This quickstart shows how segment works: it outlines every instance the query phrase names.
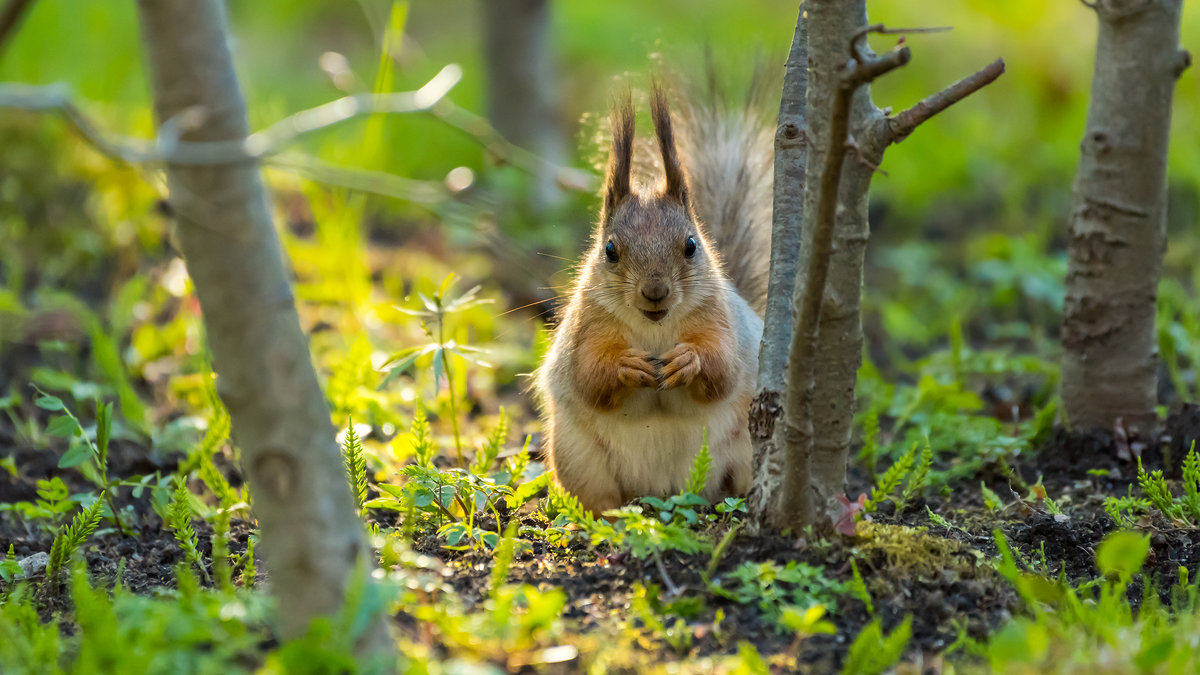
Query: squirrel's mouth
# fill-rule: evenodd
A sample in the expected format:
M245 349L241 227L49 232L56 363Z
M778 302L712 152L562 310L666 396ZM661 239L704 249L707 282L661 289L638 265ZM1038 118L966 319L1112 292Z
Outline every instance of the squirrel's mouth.
M665 309L660 310L641 310L644 316L653 321L657 322L662 320L667 315L669 310Z

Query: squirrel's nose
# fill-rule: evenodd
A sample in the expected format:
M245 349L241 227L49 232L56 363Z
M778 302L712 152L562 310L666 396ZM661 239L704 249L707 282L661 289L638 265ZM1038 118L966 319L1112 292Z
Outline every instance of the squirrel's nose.
M668 285L661 280L651 280L651 281L644 285L641 291L642 296L649 301L654 302L661 302L669 295L670 289Z

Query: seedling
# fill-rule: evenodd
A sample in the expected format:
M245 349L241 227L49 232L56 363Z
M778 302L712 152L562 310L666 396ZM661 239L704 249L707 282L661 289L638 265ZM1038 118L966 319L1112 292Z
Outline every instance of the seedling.
M94 500L90 506L78 513L69 525L62 529L56 534L51 547L49 560L46 571L47 582L53 587L57 585L60 572L78 549L82 546L96 529L100 520L104 494L102 493L98 499Z
M53 436L63 436L71 439L71 444L58 463L59 468L79 467L81 473L98 487L109 508L112 517L122 535L130 536L112 499L112 491L118 486L126 483L119 480L110 480L108 474L108 456L112 419L113 404L96 400L96 422L95 441L90 437L79 420L59 398L46 393L33 385L39 396L34 400L37 406L45 410L62 414L52 418L47 426L47 433Z

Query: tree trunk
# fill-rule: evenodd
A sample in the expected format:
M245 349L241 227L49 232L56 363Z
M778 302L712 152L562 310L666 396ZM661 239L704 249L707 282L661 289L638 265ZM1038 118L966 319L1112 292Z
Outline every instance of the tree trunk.
M1061 337L1063 342L1062 391L1067 421L1076 430L1111 429L1122 420L1133 432L1151 433L1155 422L1158 356L1155 323L1157 290L1165 247L1166 170L1172 98L1176 80L1191 58L1178 47L1182 0L1097 0L1094 6L1100 20L1090 104L1069 222L1069 262Z
M856 402L854 392L862 351L861 302L864 258L869 229L867 216L870 181L889 141L884 130L885 114L871 100L869 84L855 91L850 112L850 133L862 156L852 151L845 162L839 186L831 264L821 307L817 349L815 357L811 416L813 436L810 465L815 517L836 513L836 496L844 493L845 474ZM808 0L810 81L807 103L811 148L809 157L810 167L823 167L828 144L831 109L843 66L848 62L852 37L867 25L866 0ZM812 220L816 217L821 177L814 170L805 188L805 266L811 247ZM790 383L788 397L801 396L803 383ZM871 53L864 40L862 50L866 55Z
M808 63L804 115L796 119L794 95L803 87L790 70L784 94L776 146L775 217L771 275L760 364L759 390L751 409L751 435L755 442L756 480L748 504L755 527L799 527L814 522L836 521L842 509L836 498L843 493L855 400L854 388L861 360L862 338L860 310L870 181L888 146L905 138L922 122L994 80L1004 71L1000 60L891 118L872 103L867 82L908 61L907 50L897 50L878 60L860 37L867 29L866 0L807 0L802 7L789 63ZM796 245L779 234L791 218L802 218L803 247L800 270L783 246ZM808 156L799 161L785 142L789 119L800 125ZM779 180L780 171L795 170L805 160L809 168L802 205L797 203L800 187L794 178ZM830 145L835 118L850 138ZM830 182L823 175L827 165L840 174ZM789 285L783 276L806 279ZM778 388L782 370L787 375L781 392ZM807 40L806 56L797 42ZM822 286L809 292L810 282ZM789 349L781 359L779 349Z
M356 569L367 583L371 557L362 526L355 515L328 408L311 363L307 341L302 332L257 163L246 161L204 167L167 164L170 200L178 221L175 239L184 256L200 302L221 398L228 408L253 495L272 591L278 599L279 628L284 638L302 635L312 618L337 613ZM246 138L248 131L244 102L234 72L223 4L218 0L139 0L138 8L158 121L180 124L184 141L228 141ZM365 651L385 646L386 627L380 615L359 641Z
M803 199L806 171L806 128L804 115L807 90L807 37L804 10L801 6L787 62L774 143L774 166L771 262L756 394L750 410L750 432L754 447L755 478L748 501L752 524L767 523L777 514L785 512L783 505L772 502L783 496L785 441L783 424L779 423L782 412L793 323L793 297L801 244L804 207ZM796 479L801 484L809 482L806 476ZM802 491L798 498L807 499L808 491ZM800 503L797 508L807 512L808 506Z
M530 206L536 211L560 202L563 196L557 186L553 165L563 162L566 145L560 123L558 90L550 39L551 9L550 0L481 0L484 12L484 53L486 68L489 118L494 127L508 140L548 160L552 164L543 166L535 180Z

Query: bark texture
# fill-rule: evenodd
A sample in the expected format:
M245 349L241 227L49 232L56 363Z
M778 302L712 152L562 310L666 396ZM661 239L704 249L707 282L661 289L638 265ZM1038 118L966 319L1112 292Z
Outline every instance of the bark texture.
M820 311L811 408L812 443L810 469L816 519L837 509L835 497L844 492L845 473L856 402L854 392L862 351L861 302L864 255L869 233L867 214L870 181L889 141L882 128L887 116L872 102L869 86L862 86L853 94L848 130L859 150L851 153L841 170L830 267ZM809 167L822 167L827 153L832 109L842 70L849 59L852 37L868 25L865 0L810 0L804 4L808 11L810 78L807 102L810 141ZM805 267L808 263L822 178L813 171L805 188ZM788 397L804 397L803 382L789 383ZM863 54L872 55L863 42Z
M754 447L755 480L747 503L755 524L768 522L773 514L782 512L782 505L774 503L784 493L778 486L784 479L784 427L776 423L781 415L793 326L793 297L797 267L800 260L806 174L806 145L805 104L807 92L807 33L804 12L801 8L787 61L774 144L774 169L771 255L767 302L764 317L764 329L759 358L758 387L750 412L750 432Z
M488 98L488 115L494 127L508 140L548 160L537 173L531 205L536 209L552 205L562 200L556 183L555 166L564 160L566 145L560 121L560 103L550 36L551 0L481 0L484 18L484 45Z
M356 517L325 399L320 389L301 328L257 163L247 161L203 167L167 164L170 201L177 216L176 241L185 258L201 305L221 397L231 414L233 429L254 496L254 511L262 529L262 545L278 607L279 625L284 638L302 634L312 618L339 611L353 574L372 565L363 527ZM244 101L233 68L223 4L218 0L139 0L138 7L158 123L181 122L184 141L232 141L248 136ZM386 633L381 615L359 643L372 653L385 645Z
M1182 0L1097 0L1093 6L1099 18L1099 33L1087 123L1073 193L1073 203L1069 221L1069 262L1061 337L1063 342L1062 393L1068 423L1078 430L1111 429L1122 420L1134 432L1150 433L1155 420L1158 356L1155 322L1157 290L1165 247L1166 170L1172 98L1176 80L1191 58L1178 47Z
M836 497L843 494L855 401L854 389L861 360L862 334L860 311L870 181L888 146L903 139L922 122L994 80L1004 71L1000 60L891 118L871 101L868 83L908 61L908 49L896 49L877 59L862 37L867 32L885 32L882 26L867 26L866 0L806 0L795 39L806 40L807 83L802 125L808 172L801 204L794 180L776 180L776 228L787 228L786 219L800 218L803 243L798 271L788 251L778 251L789 230L775 235L758 394L751 409L751 433L755 443L757 474L748 504L756 526L789 527L836 521L842 509ZM779 134L785 135L784 113L795 90L785 88ZM785 370L781 369L780 344L790 344ZM777 172L790 165L776 156ZM778 390L781 370L787 373L782 392ZM781 275L798 279L789 288ZM777 138L777 152L789 151ZM792 56L802 53L794 39Z

